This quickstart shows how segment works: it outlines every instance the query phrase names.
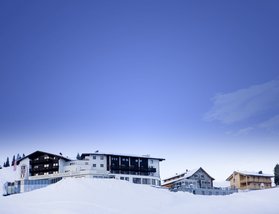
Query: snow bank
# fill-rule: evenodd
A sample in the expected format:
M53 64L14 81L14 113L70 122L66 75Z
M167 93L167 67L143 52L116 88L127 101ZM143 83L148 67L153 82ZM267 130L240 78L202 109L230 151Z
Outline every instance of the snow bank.
M0 197L0 213L7 214L69 214L78 214L76 213L90 214L94 213L99 214L141 214L145 213L152 214L179 214L184 213L197 214L201 213L214 214L246 213L261 214L278 214L279 206L278 200L279 192L279 188L235 194L227 196L199 196L181 192L175 193L165 190L142 185L137 185L122 181L116 180L80 179L68 178L45 188L22 194L14 195L7 197Z
M15 182L13 181L18 180L18 166L15 170L13 166L11 167L7 167L0 169L0 195L1 197L4 192L5 192L4 188L4 184L7 182Z

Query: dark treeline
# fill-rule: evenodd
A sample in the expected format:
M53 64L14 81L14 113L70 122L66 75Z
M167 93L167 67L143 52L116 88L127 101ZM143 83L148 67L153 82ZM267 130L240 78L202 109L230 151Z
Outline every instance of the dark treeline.
M25 157L25 154L24 154L21 156L18 152L17 156L15 155L14 154L11 160L9 157L7 157L5 162L3 163L3 167L9 167L14 165L17 164L17 161ZM2 168L1 164L0 167L1 168ZM9 161L12 160L11 162Z

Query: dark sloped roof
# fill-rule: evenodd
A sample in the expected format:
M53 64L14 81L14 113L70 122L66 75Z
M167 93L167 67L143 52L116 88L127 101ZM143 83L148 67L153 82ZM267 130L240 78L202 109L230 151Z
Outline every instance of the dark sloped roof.
M18 164L23 160L27 158L31 158L39 155L45 155L43 154L48 155L55 156L67 161L70 161L71 159L64 157L63 156L50 153L41 151L37 150L39 151L36 151L24 157L19 160L17 160L17 164Z

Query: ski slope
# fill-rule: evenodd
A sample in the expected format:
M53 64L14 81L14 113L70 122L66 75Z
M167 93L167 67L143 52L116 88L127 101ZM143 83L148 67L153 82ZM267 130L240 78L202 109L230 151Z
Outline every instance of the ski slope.
M182 214L180 213L195 214L205 213L210 214L229 214L233 213L244 214L279 214L279 205L278 201L279 193L279 188L275 188L267 190L255 191L239 193L227 196L203 196L180 192L174 193L167 190L155 188L149 186L132 184L124 181L99 179L72 178L68 178L42 189L31 192L4 197L0 196L0 214L7 214L80 214L141 214L145 213L152 214Z

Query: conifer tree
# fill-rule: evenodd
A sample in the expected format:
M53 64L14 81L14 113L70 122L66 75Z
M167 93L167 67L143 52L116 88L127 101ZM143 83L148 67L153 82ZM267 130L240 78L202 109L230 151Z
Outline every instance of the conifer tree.
M78 153L76 157L77 160L80 160L81 158L80 154Z
M279 164L276 164L275 168L274 169L274 182L277 187L279 184Z
M9 157L8 156L6 162L5 167L10 167Z
M14 165L16 160L15 159L15 155L13 155L12 164L13 167Z

